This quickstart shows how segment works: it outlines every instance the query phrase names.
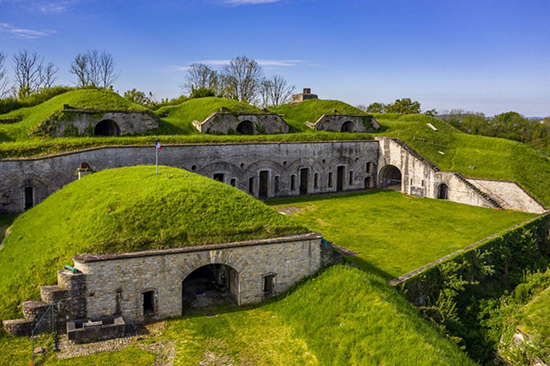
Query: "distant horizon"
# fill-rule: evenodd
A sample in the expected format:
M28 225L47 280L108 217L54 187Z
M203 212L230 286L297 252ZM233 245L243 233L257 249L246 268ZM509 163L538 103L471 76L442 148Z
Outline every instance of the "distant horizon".
M267 76L279 74L296 87L296 93L308 87L322 99L337 99L353 105L368 105L375 102L389 103L401 98L410 98L421 103L423 111L435 108L438 112L455 109L484 113L488 116L514 111L528 117L550 117L550 72L547 61L550 57L550 25L545 18L550 12L550 3L542 0L504 3L496 0L443 3L433 0L378 2L311 0L172 0L155 3L139 0L129 6L123 0L0 0L0 50L7 54L6 68L13 81L12 55L22 49L36 52L59 67L57 84L73 85L69 67L74 57L91 49L106 50L112 54L121 73L113 88L121 93L134 88L146 92L151 91L156 99L177 97L183 93L179 85L184 82L187 67L194 62L202 62L217 68L237 56L245 55L258 61Z

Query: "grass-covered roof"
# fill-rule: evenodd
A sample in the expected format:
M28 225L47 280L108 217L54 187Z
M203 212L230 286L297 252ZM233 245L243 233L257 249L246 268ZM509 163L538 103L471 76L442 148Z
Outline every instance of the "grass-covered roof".
M118 111L147 110L146 108L137 104L131 102L116 93L110 91L99 89L80 89L67 92L52 98L42 103L32 107L22 108L12 111L6 114L0 115L0 119L22 119L21 122L10 124L0 124L0 142L9 141L24 140L29 138L28 133L29 129L35 126L46 119L54 113L62 109L65 104L74 108L89 109L104 111L114 110Z
M0 251L0 315L0 319L5 319L7 314L12 314L21 301L38 296L38 285L55 283L55 270L72 263L72 256L81 253L117 253L169 248L279 237L310 232L307 228L235 188L180 169L160 167L160 174L156 177L154 165L100 171L72 183L49 197L40 204L18 217L12 225Z

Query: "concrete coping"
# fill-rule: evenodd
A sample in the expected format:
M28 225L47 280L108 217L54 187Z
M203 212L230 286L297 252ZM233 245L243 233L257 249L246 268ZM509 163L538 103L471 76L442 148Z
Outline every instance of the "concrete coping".
M91 254L78 254L73 257L73 260L78 263L86 263L97 262L121 259L126 259L167 255L205 251L223 249L244 247L276 244L307 240L323 239L323 234L316 232L309 233L282 237L266 239L255 240L217 244L201 245L167 249L155 250L150 250L130 253L110 254L97 255Z

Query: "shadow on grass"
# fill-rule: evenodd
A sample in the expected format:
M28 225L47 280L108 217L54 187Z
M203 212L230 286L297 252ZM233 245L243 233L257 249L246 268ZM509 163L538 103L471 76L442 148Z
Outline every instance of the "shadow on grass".
M371 189L366 190L341 192L335 193L328 193L316 195L310 195L297 197L274 199L267 200L263 202L270 206L274 206L281 205L297 203L309 202L320 201L343 198L360 196L374 194L384 192L396 192L391 190Z
M363 270L370 273L374 274L382 278L387 281L393 280L396 276L392 275L379 268L359 257L355 256L344 256L345 260L358 266Z

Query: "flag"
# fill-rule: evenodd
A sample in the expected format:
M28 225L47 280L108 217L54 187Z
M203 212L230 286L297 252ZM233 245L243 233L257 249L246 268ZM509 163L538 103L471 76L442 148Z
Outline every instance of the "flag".
M158 149L162 149L162 147L157 137L156 142L156 148Z

